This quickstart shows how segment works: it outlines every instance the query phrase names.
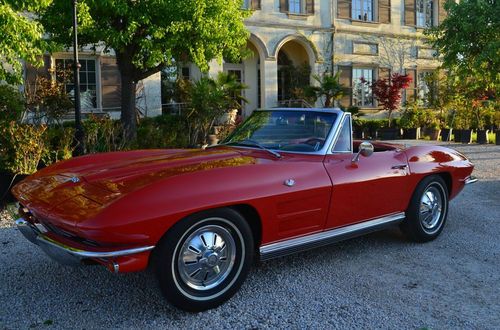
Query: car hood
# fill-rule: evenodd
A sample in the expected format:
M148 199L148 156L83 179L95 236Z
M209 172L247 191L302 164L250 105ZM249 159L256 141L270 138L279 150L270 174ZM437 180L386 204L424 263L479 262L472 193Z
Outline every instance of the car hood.
M234 149L226 148L215 148L208 150L147 150L124 152L106 153L79 157L52 165L27 178L13 188L13 192L17 199L25 206L43 214L55 214L66 213L71 209L71 214L64 214L64 219L80 219L94 215L104 206L109 204L124 195L138 190L150 184L166 178L198 171L206 171L218 168L255 164L256 158L246 155L244 156Z

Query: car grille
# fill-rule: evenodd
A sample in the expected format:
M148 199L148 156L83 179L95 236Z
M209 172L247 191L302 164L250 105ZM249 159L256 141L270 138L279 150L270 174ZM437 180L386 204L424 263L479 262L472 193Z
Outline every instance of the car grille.
M41 224L46 230L52 232L58 236L66 238L75 242L81 244L89 246L97 247L101 246L97 242L83 238L77 236L54 225L48 221L43 221L33 215L27 208L20 204L19 209L19 215L36 226L37 223Z

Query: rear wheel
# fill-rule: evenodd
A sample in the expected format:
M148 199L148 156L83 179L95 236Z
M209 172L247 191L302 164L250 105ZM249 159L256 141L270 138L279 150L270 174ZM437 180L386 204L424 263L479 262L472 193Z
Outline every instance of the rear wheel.
M156 252L156 271L162 292L172 304L184 310L196 312L216 307L230 298L239 288L246 277L252 261L254 248L251 229L243 217L237 212L231 209L220 209L207 211L190 216L173 226L161 241Z
M444 227L446 221L448 209L448 192L444 180L439 176L434 175L425 178L421 181L415 190L406 213L406 218L401 227L402 231L412 240L418 242L426 242L434 239L440 234Z

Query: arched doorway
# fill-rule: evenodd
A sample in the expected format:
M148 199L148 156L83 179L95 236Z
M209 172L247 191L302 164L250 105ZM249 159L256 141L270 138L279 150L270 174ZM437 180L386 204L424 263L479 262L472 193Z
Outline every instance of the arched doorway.
M311 72L311 63L312 61L305 47L299 42L293 39L286 42L279 48L277 56L278 66L278 103L283 104L288 102L291 100L297 100L302 98L304 88L310 84Z

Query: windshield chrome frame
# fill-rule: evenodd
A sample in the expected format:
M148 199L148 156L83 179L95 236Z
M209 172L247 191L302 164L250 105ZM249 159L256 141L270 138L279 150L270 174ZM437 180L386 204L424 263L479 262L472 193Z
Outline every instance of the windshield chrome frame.
M347 116L351 115L347 113L338 108L272 108L270 109L258 109L254 111L262 112L281 111L298 111L302 112L304 111L322 113L330 113L337 114L337 117L333 123L323 145L323 147L317 151L312 152L308 152L292 151L270 148L267 150L272 150L281 154L288 153L294 154L313 155L326 155L331 153L333 146L337 139L344 119ZM239 146L230 146L233 147L248 149L260 149L256 147ZM352 137L351 142L352 144Z

